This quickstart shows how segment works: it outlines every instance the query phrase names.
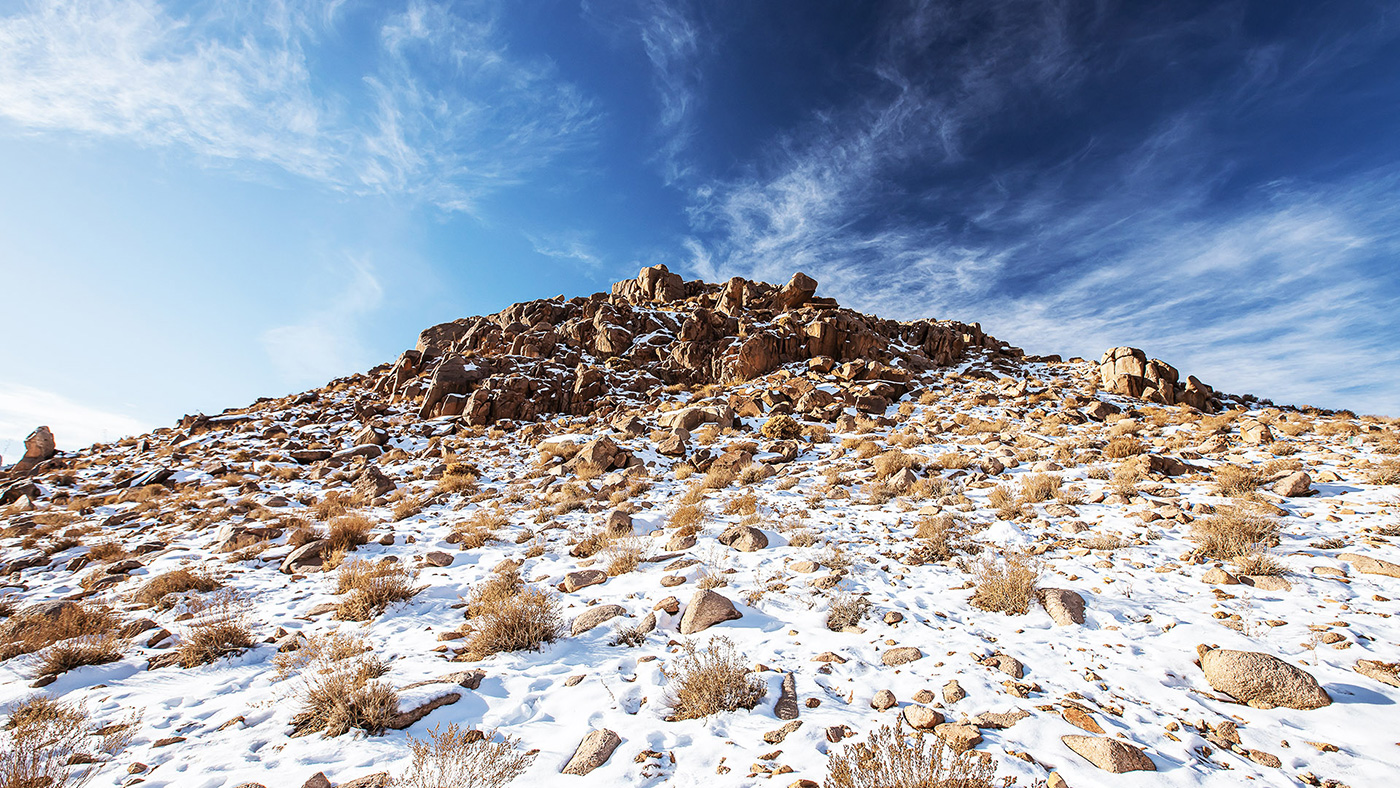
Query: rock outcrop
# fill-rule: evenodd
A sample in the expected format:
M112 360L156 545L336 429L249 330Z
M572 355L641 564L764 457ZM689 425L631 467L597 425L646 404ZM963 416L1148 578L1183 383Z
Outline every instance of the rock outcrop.
M1158 359L1148 359L1144 351L1130 347L1115 347L1105 352L1099 363L1100 380L1102 388L1110 392L1161 404L1184 404L1201 411L1213 411L1219 409L1213 390L1193 376L1188 376L1184 383L1179 380L1180 374L1177 369Z

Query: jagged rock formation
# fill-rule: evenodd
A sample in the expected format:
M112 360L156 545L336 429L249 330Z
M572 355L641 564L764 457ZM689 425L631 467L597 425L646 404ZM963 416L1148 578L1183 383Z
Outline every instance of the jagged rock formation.
M1189 376L1184 384L1178 381L1180 374L1177 369L1158 359L1148 360L1143 350L1130 347L1116 347L1105 352L1099 363L1099 372L1103 388L1111 392L1162 404L1184 404L1203 411L1219 410L1219 402L1213 390L1193 376Z
M833 299L815 297L818 282L799 272L783 287L736 277L723 284L686 281L660 264L642 270L636 279L615 283L610 292L569 299L543 299L514 305L494 315L461 319L424 329L415 348L402 354L392 366L375 370L379 392L420 402L420 418L462 414L471 425L506 420L531 420L547 414L583 415L614 408L657 386L750 380L794 361L806 361L825 372L837 368L845 379L864 383L853 391L873 410L903 394L911 377L924 370L957 362L973 347L1016 355L1020 352L984 334L977 324L927 320L904 322L880 319L839 307ZM819 412L833 403L820 395L806 401L806 412ZM810 387L785 394L795 401L812 392Z

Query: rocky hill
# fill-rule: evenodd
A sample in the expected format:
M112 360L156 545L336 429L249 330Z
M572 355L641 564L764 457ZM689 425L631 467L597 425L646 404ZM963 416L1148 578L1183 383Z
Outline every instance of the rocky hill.
M658 265L593 296L538 300L428 328L397 360L322 387L75 452L57 452L47 427L35 430L20 461L0 472L0 699L11 722L1 734L0 785L135 784L182 786L701 785L900 786L911 768L934 785L1190 785L1381 785L1400 769L1393 719L1400 692L1399 557L1400 433L1394 420L1288 407L1218 391L1135 348L1110 348L1098 361L1028 356L972 323L886 320L842 308L800 272L785 284L689 282Z

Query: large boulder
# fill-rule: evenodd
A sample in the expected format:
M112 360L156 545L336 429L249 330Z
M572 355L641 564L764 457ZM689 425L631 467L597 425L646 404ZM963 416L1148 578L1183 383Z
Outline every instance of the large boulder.
M767 547L769 543L767 536L760 530L751 526L740 524L736 524L722 533L717 539L720 543L744 552L753 552Z
M1266 709L1281 707L1303 710L1320 708L1332 704L1332 699L1311 675L1301 669L1268 654L1213 648L1201 646L1200 663L1209 684L1216 690L1252 707Z
M742 618L742 614L737 610L731 600L711 590L705 589L696 592L687 606L680 622L680 632L684 635L695 634L722 622Z
M1084 621L1085 602L1082 596L1076 592L1068 589L1052 588L1043 588L1036 591L1037 598L1055 623L1062 626L1073 625L1082 625Z
M1166 405L1183 404L1199 410L1213 410L1214 391L1191 375L1184 384L1179 380L1180 374L1177 369L1158 359L1148 359L1144 351L1130 347L1115 347L1105 352L1101 358L1098 369L1102 388L1113 393Z
M597 729L589 732L581 741L572 757L561 771L565 774L582 776L605 764L621 741L618 734L608 729Z
M801 272L797 272L792 277L774 296L774 309L781 311L785 311L797 308L808 302L815 293L818 285L817 281Z
M626 609L619 605L613 604L599 605L590 608L574 620L571 626L571 635L576 636L582 634L615 617L626 615Z
M39 464L52 458L56 453L56 446L54 437L48 426L39 426L25 439L25 454L15 465L12 470L14 474L20 475L29 473Z
M1111 773L1121 773L1133 771L1156 771L1155 764L1142 749L1115 738L1083 735L1065 735L1060 738L1065 745L1097 767Z
M1341 553L1337 558L1349 562L1354 570L1360 573L1400 578L1400 564L1374 558L1370 556L1352 553Z

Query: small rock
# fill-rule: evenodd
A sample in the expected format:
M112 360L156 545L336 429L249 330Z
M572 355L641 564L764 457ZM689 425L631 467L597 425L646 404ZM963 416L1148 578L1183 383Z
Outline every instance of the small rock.
M923 657L921 650L916 647L908 646L892 648L887 650L882 654L882 662L887 666L896 666L910 663Z
M1056 588L1045 588L1036 590L1037 598L1046 611L1057 625L1065 626L1070 625L1082 625L1084 621L1085 602L1082 596L1073 590Z
M1143 750L1135 746L1111 737L1075 735L1061 736L1062 743L1100 769L1113 773L1123 773L1133 771L1156 771L1156 766Z
M882 689L875 693L870 702L870 706L878 711L884 711L897 705L897 700L893 693L887 689Z
M955 752L962 752L971 749L981 742L982 738L977 728L971 724L959 723L943 723L935 727L934 732L936 736L941 739Z
M607 574L600 570L580 570L567 574L559 586L560 590L568 594L589 586L603 583L607 578Z
M578 775L585 775L607 762L621 740L618 734L608 729L598 729L590 732L583 738L572 757L562 770L563 774Z
M767 732L763 736L763 740L768 744L778 744L783 742L787 735L797 730L803 724L801 720L793 720L788 722L776 730Z
M742 614L735 608L731 600L711 590L701 589L693 596L686 608L680 623L680 632L684 635L694 634L725 621L742 618Z
M571 625L571 635L578 636L615 617L626 615L626 609L620 605L609 604L592 607L576 618Z
M910 705L903 708L902 713L904 722L911 727L918 730L930 730L944 722L943 714L933 709L920 705Z
M967 696L966 691L962 688L957 680L950 680L943 686L942 691L943 698L945 703L950 705L954 704L963 699Z
M446 567L451 565L454 560L454 556L448 553L441 551L433 551L428 553L424 556L424 560L428 565L436 567Z

